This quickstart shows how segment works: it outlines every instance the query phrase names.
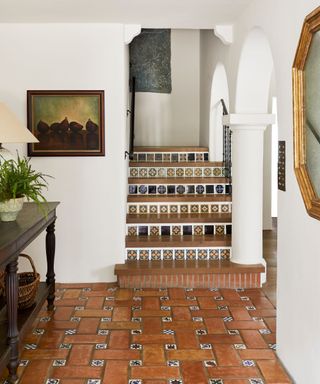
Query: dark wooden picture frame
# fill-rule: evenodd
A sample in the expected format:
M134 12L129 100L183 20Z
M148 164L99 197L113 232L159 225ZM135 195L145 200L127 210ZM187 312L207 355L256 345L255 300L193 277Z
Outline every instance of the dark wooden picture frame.
M64 90L60 91L52 90L47 91L33 90L27 90L27 113L28 129L38 138L39 143L28 144L28 156L105 156L104 119L104 91L100 90L84 90L68 91Z

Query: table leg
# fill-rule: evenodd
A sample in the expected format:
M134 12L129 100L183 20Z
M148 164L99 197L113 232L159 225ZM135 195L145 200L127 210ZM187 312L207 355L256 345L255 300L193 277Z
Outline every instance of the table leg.
M6 291L7 305L8 327L8 331L7 335L8 339L8 344L10 347L10 359L8 364L9 376L9 382L13 383L17 382L18 378L17 374L17 370L19 359L19 335L17 323L18 292L18 280L17 275L18 263L17 258L15 260L9 263L6 267Z
M54 310L55 288L55 275L54 268L55 246L55 222L54 222L48 226L46 230L47 231L46 240L46 246L47 266L46 283L50 286L49 293L47 298L48 306L48 310Z

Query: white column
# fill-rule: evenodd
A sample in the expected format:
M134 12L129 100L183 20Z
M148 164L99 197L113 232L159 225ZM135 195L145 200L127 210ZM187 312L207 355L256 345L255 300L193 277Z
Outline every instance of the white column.
M266 127L273 122L275 116L268 114L257 114L253 115L229 115L225 117L224 124L229 125L232 130L232 261L241 264L266 264L263 258L263 166L264 131Z

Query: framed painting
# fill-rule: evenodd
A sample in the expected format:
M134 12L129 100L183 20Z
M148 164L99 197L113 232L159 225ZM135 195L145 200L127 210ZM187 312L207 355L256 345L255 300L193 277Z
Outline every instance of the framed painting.
M28 156L104 156L105 152L104 137L104 91L47 91L29 90L27 93L27 114L28 128L39 141L39 143L28 144Z

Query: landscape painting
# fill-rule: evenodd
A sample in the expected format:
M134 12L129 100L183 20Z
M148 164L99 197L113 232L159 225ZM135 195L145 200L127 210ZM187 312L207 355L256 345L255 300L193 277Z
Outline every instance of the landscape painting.
M28 145L28 156L104 156L104 91L30 91L27 92L28 120L28 128L38 139L40 143L33 143Z

